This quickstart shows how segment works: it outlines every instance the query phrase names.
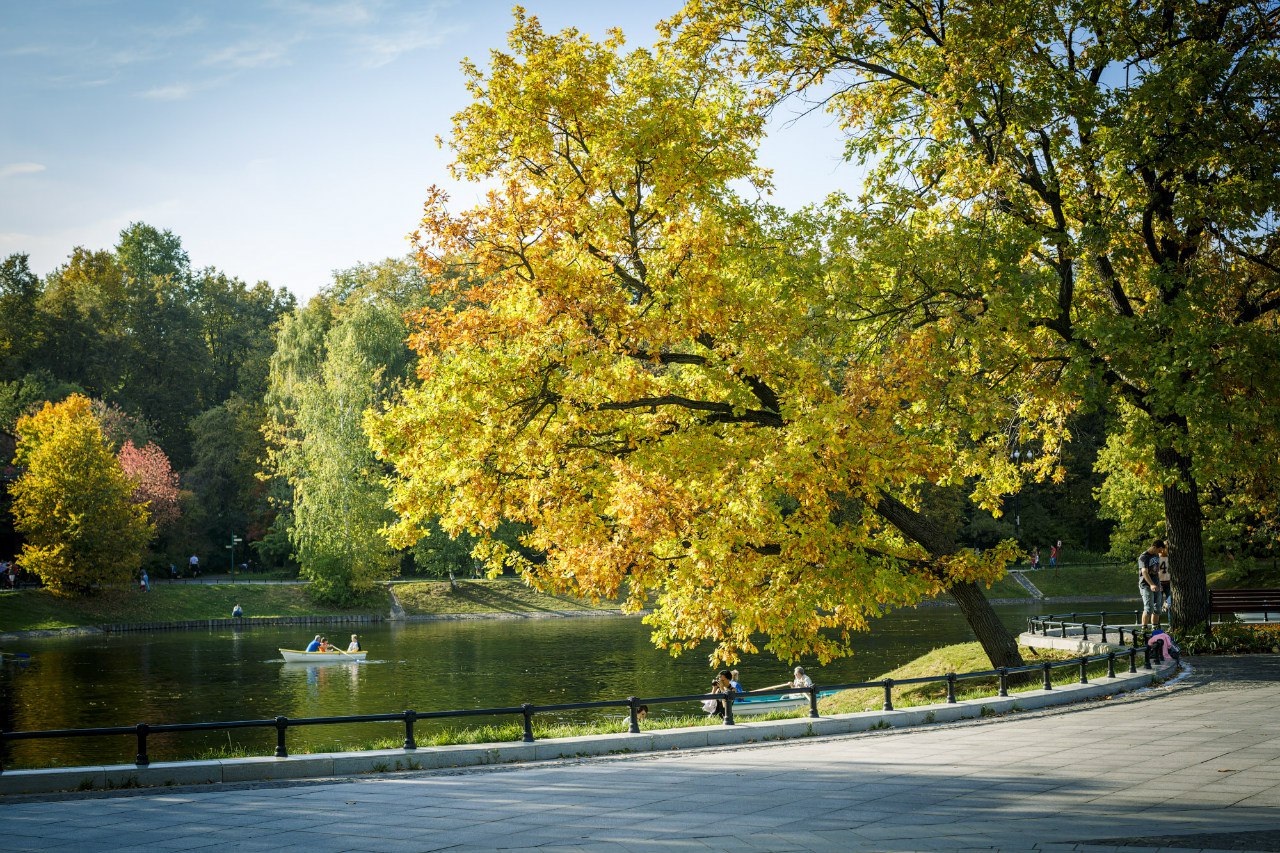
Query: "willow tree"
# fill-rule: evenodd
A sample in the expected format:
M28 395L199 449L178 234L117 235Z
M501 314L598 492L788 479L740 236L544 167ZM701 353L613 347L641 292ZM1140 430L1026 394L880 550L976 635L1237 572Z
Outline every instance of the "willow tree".
M367 424L377 452L394 466L395 542L410 545L435 518L446 531L477 536L476 554L495 566L514 565L539 587L596 597L624 594L632 610L653 605L654 640L676 652L709 638L722 661L754 649L757 636L780 658L848 654L851 635L884 611L950 589L997 663L1017 662L1016 646L979 589L1002 571L1008 548L979 556L961 550L914 506L916 485L984 470L992 495L1009 475L1007 458L986 446L1006 409L964 404L956 386L976 365L940 371L930 359L957 345L938 326L851 324L859 276L884 275L884 265L848 253L860 223L820 211L794 216L738 196L767 186L753 159L763 119L721 76L679 69L661 52L625 51L620 33L597 44L572 29L550 35L518 11L507 52L493 52L489 71L466 66L473 103L454 118L455 174L490 188L478 207L452 214L442 193L432 192L418 237L421 261L450 298L412 316L420 384ZM504 520L529 525L522 543L547 559L532 562L494 537ZM968 357L952 348L951 364Z
M990 228L1022 245L971 289L981 300L992 340L1019 347L1054 375L1055 394L1118 406L1129 467L1160 494L1171 552L1175 622L1192 625L1207 617L1202 504L1205 484L1216 490L1249 481L1257 459L1273 471L1277 455L1272 425L1280 419L1272 392L1280 359L1280 242L1273 224L1280 187L1280 127L1275 106L1280 90L1280 12L1274 4L1229 0L1134 3L1117 0L1036 0L1020 3L875 2L809 3L792 0L690 0L671 33L699 66L709 58L760 84L766 99L797 95L822 100L847 131L849 154L871 165L866 199L904 225L926 210L964 228ZM922 286L916 295L945 298L947 292ZM1266 495L1244 488L1244 500Z

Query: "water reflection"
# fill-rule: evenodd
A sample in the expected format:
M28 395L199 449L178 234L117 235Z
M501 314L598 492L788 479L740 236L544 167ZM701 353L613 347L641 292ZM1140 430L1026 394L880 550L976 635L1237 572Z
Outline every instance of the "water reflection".
M292 718L475 708L680 694L701 691L709 675L706 656L691 653L675 659L651 646L648 628L637 619L592 617L567 619L511 619L375 625L360 631L370 661L285 664L277 649L301 647L298 628L252 628L61 638L30 641L26 666L0 662L0 724L6 731L248 719ZM971 639L966 623L953 607L898 611L876 622L876 632L860 638L856 656L821 667L802 660L815 682L831 684L871 678L937 646ZM134 743L128 737L9 743L5 767L125 762L133 759ZM255 754L272 754L274 731L238 730L232 733L154 736L149 743L152 761L192 758L213 747L238 747ZM288 733L291 750L366 743L378 737L403 738L403 728L390 723L331 727L301 727ZM790 665L761 654L745 659L739 667L746 688L778 683L789 678ZM1018 629L1038 609L1035 605L997 608L1007 624ZM689 710L652 707L654 717ZM419 722L420 733L447 724ZM578 720L590 712L563 715Z

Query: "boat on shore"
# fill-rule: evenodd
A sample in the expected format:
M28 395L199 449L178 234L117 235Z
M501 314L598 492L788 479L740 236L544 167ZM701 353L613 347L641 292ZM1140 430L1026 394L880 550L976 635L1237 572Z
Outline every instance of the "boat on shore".
M325 652L308 652L304 650L293 650L280 648L279 650L286 663L314 663L337 662L357 662L364 661L367 655L366 651L350 652L341 651Z
M735 698L733 702L733 713L735 717L748 717L777 712L790 712L809 709L809 698L807 694L785 694L770 696L756 696L744 695ZM819 698L831 695L838 691L819 691Z

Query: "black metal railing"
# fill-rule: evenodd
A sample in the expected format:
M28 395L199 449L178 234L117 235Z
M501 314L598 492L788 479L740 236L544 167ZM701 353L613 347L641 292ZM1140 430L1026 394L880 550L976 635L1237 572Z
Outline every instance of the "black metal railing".
M1066 638L1070 631L1078 629L1079 633L1071 635L1087 642L1095 637L1104 643L1109 642L1112 632L1116 637L1116 645L1136 645L1144 636L1145 627L1140 626L1141 610L1059 614L1029 617L1027 621L1029 633ZM1127 619L1122 624L1116 624L1113 617ZM1090 623L1090 617L1097 620Z
M998 697L1008 697L1011 676L1033 673L1042 675L1043 690L1052 690L1052 669L1078 666L1080 683L1088 683L1089 664L1107 661L1107 678L1116 678L1115 661L1128 658L1128 673L1137 673L1139 654L1144 668L1151 669L1153 661L1163 661L1160 646L1138 645L1139 635L1134 635L1135 643L1124 650L1015 667L901 679L890 679L799 688L785 687L739 693L717 693L621 699L542 705L526 704L506 707L418 712L414 710L378 714L299 718L282 716L266 719L193 723L139 724L127 726L29 731L0 731L0 754L11 741L38 739L64 739L105 736L134 736L137 744L135 764L140 767L149 766L148 739L151 735L203 731L228 731L236 729L275 729L276 735L275 757L288 757L287 734L290 729L304 726L396 722L404 724L404 750L417 750L414 729L417 721L477 717L520 716L522 723L522 742L534 743L533 716L562 711L619 708L627 709L629 734L640 734L638 710L641 705L661 706L713 700L721 704L724 725L735 725L734 706L745 698L804 694L808 701L808 717L819 718L818 695L839 691L863 689L883 689L883 711L893 711L892 688L907 685L945 683L947 704L956 704L956 686L960 681L996 678Z

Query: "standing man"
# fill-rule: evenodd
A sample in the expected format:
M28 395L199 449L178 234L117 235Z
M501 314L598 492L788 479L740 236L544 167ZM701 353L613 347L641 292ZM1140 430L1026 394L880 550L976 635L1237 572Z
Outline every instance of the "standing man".
M1159 574L1161 559L1167 554L1165 541L1157 538L1150 547L1138 557L1139 579L1139 589L1143 606L1141 627L1159 627L1161 618L1161 588Z
M1049 563L1050 567L1056 571L1058 558L1061 550L1062 544L1059 539L1051 548L1050 551Z
M197 555L193 554L189 559L189 569L191 577L199 577L200 573L199 568L199 559Z

